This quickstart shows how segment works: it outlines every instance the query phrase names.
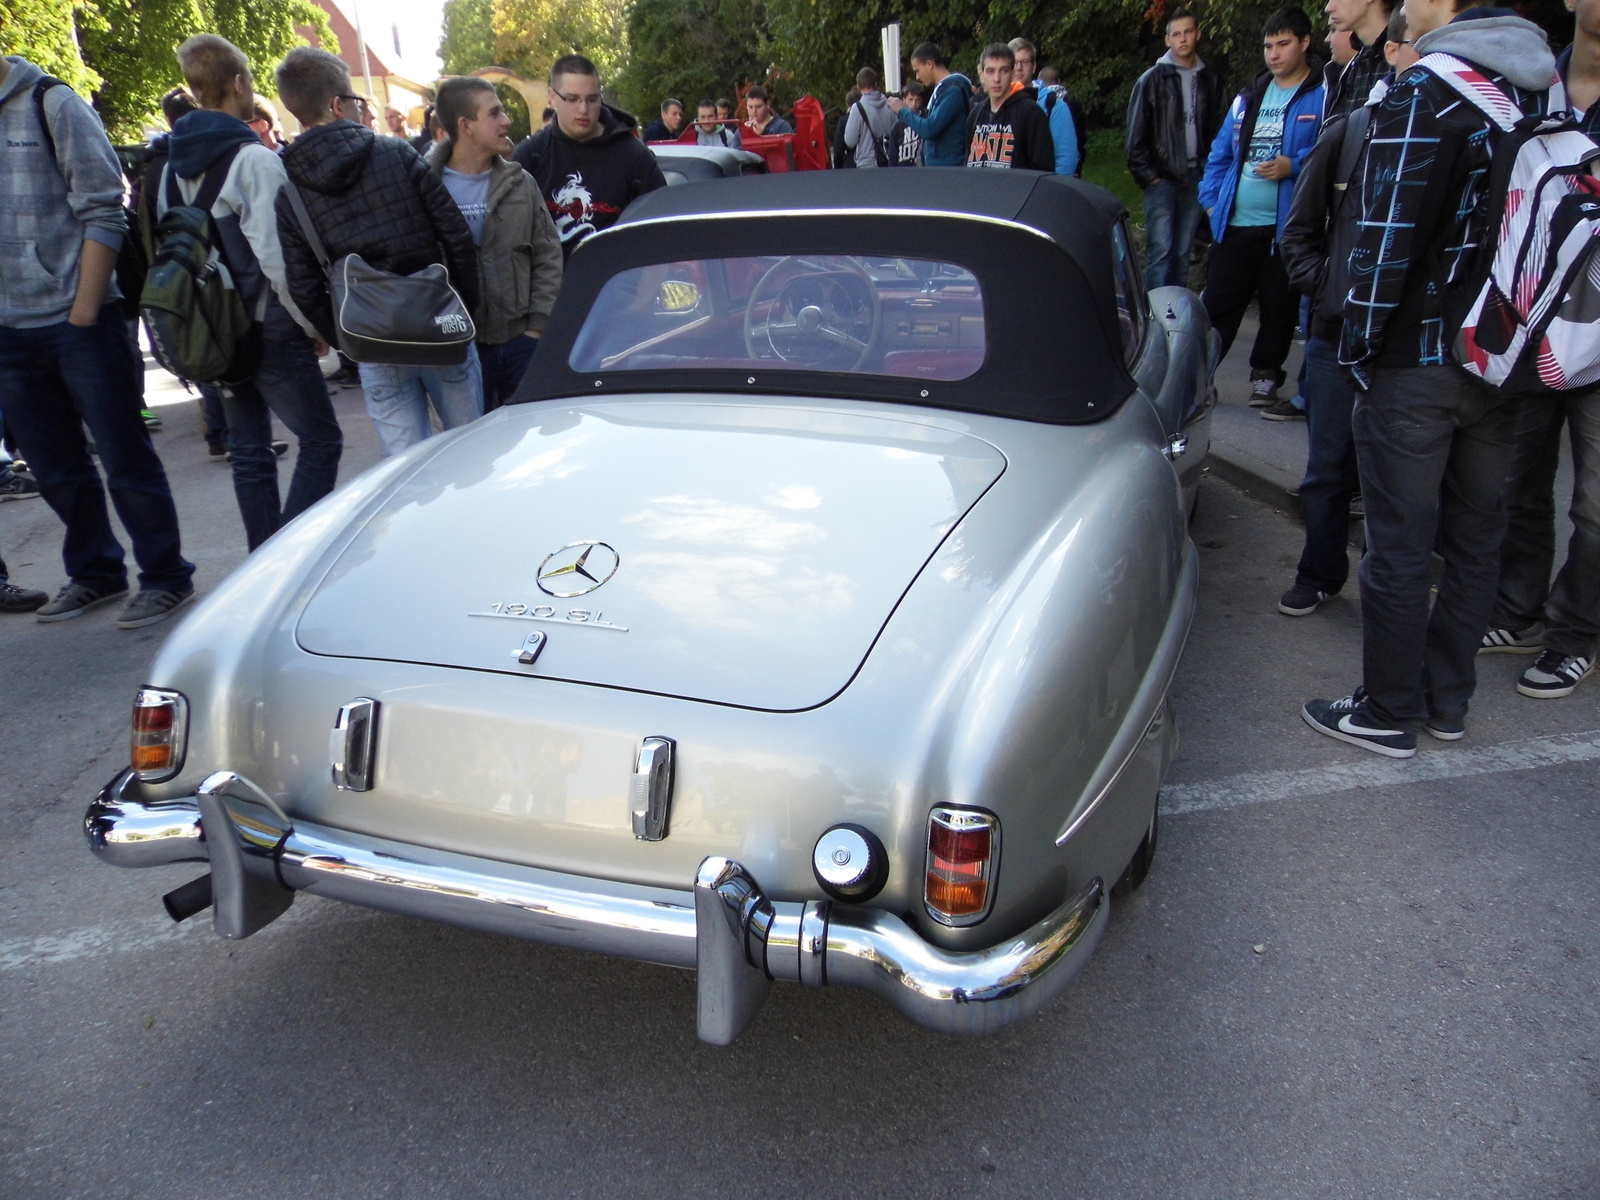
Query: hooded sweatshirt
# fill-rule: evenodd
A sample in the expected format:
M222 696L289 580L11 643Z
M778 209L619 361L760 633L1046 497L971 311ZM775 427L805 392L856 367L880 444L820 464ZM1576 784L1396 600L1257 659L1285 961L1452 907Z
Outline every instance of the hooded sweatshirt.
M613 224L633 198L667 185L655 155L637 138L637 123L632 115L602 104L602 130L595 138L580 142L562 133L556 120L515 147L514 159L537 180L568 258L585 237Z
M168 162L156 186L155 211L158 219L172 205L168 180L175 176L182 203L194 200L212 163L238 147L211 212L221 243L220 252L248 309L269 340L291 340L298 329L314 339L316 329L289 297L287 274L275 216L275 200L287 176L278 154L266 148L246 123L226 113L204 110L188 113L177 121L167 142Z
M1374 366L1425 366L1445 364L1448 345L1461 315L1445 308L1478 246L1494 235L1477 209L1501 132L1483 113L1425 67L1413 66L1397 79L1376 107L1361 184L1362 228L1349 260L1352 285L1346 304L1339 358L1365 390ZM1545 112L1556 63L1541 28L1503 9L1470 9L1417 41L1418 54L1447 53L1473 64L1526 114ZM1443 296L1437 288L1435 263L1445 285Z
M896 114L889 108L886 96L880 91L864 92L855 106L851 107L847 120L844 136L845 144L851 148L856 168L877 168L881 139L887 138L894 130L898 122ZM885 152L885 167L896 164Z
M908 108L902 109L898 116L900 122L924 140L924 163L928 166L964 166L967 145L965 119L969 110L971 83L967 76L952 72L938 82L929 97L924 115L914 113Z
M65 321L76 295L82 245L86 238L119 249L127 227L122 207L123 181L120 166L94 110L67 86L52 87L43 96L43 111L55 145L54 156L39 124L40 110L31 93L45 72L22 57L6 56L9 72L0 89L0 134L6 153L0 161L0 327L37 328ZM105 300L120 298L113 278Z
M968 167L999 169L1021 168L1054 173L1056 167L1055 148L1047 119L1028 91L1017 86L1007 97L997 111L991 111L990 97L983 95L972 105L968 119Z

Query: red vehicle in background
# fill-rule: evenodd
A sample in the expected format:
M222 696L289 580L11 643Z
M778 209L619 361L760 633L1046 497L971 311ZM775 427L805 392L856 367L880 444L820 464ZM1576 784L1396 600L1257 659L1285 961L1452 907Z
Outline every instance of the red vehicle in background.
M796 133L779 135L756 135L734 118L718 123L738 129L743 149L761 155L771 173L830 168L823 107L816 98L806 94L795 103L792 123ZM647 144L696 144L697 123L691 117L685 121L685 128L675 140Z

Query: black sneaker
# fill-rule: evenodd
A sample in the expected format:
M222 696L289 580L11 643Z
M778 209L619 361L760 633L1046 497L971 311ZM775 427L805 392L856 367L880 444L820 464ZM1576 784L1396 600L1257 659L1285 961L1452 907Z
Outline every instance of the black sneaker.
M1457 741L1464 738L1466 730L1464 718L1448 718L1430 715L1424 723L1424 729L1437 740L1446 741Z
M39 590L23 588L0 579L0 612L15 613L26 613L35 611L49 600L48 593Z
M1483 636L1478 653L1505 653L1526 654L1537 653L1543 650L1543 624L1536 624L1520 632L1502 628L1491 628Z
M1280 598L1278 609L1282 614L1297 617L1308 615L1315 611L1322 602L1330 598L1334 594L1318 590L1298 582Z
M1517 693L1534 698L1560 698L1569 695L1594 669L1594 659L1585 656L1565 655L1556 650L1546 650L1534 665L1524 672L1516 686Z
M140 628L165 620L181 607L192 601L196 594L192 586L179 590L143 589L131 600L118 617L116 623L119 628L126 629Z
M289 448L289 444L287 441L275 440L271 442L272 450L275 456L282 457L286 454Z
M1257 370L1251 372L1251 394L1248 403L1250 407L1264 408L1273 405L1280 382L1276 372Z
M71 582L63 586L54 598L35 610L36 620L46 623L62 621L79 617L92 610L114 602L127 594L127 587L113 588L98 588Z
M1416 754L1417 736L1414 732L1386 727L1372 716L1366 705L1365 688L1359 688L1350 696L1337 701L1311 700L1302 709L1303 720L1314 730L1332 738L1393 758L1410 758Z
M221 461L226 459L228 452L225 445L222 441L218 440L207 439L208 457L213 460Z
M1305 410L1295 406L1292 400L1279 400L1261 410L1260 416L1266 420L1283 422L1308 420Z
M8 469L0 472L0 502L15 500L24 500L36 497L41 493L37 483L30 475L26 477Z

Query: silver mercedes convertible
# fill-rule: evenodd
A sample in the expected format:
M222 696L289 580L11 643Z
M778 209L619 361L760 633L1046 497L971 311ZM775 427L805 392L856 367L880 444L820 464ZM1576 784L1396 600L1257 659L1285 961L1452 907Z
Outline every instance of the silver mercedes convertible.
M655 191L578 251L518 402L384 462L303 515L254 554L170 636L133 708L132 761L89 806L84 829L94 854L121 867L204 861L209 872L164 897L176 920L210 908L217 934L247 938L287 911L298 892L698 972L698 1035L725 1045L754 1018L773 980L867 988L922 1025L949 1033L991 1033L1037 1011L1093 953L1115 897L1141 884L1157 846L1157 793L1178 740L1168 695L1196 606L1197 565L1186 522L1208 443L1216 339L1191 292L1143 289L1124 213L1110 194L1072 179L1021 172L870 171L733 179Z

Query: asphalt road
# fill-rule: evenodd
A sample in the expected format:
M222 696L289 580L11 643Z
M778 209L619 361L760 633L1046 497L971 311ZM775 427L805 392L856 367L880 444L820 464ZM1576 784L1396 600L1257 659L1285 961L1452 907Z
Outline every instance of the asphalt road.
M58 626L0 617L0 1197L932 1196L1299 1197L1597 1197L1600 1183L1600 683L1561 703L1521 699L1511 687L1526 658L1489 658L1467 739L1397 765L1318 738L1297 717L1305 697L1344 693L1357 680L1360 612L1348 598L1298 622L1274 612L1299 548L1289 518L1208 480L1194 530L1203 565L1202 604L1177 687L1183 746L1168 785L1159 859L1144 889L1115 912L1099 951L1071 989L1042 1015L996 1038L965 1042L922 1032L864 993L779 986L750 1032L728 1050L695 1041L693 975L490 937L303 897L285 919L242 944L214 939L204 918L175 928L157 898L196 873L193 866L121 873L90 861L78 825L86 800L125 760L127 708L164 631L118 632L110 610ZM157 440L171 471L200 587L212 587L242 554L226 467L205 461L192 403L170 405ZM57 586L59 529L40 501L0 505L0 544L18 582ZM356 391L338 398L349 439L344 478L376 458Z

